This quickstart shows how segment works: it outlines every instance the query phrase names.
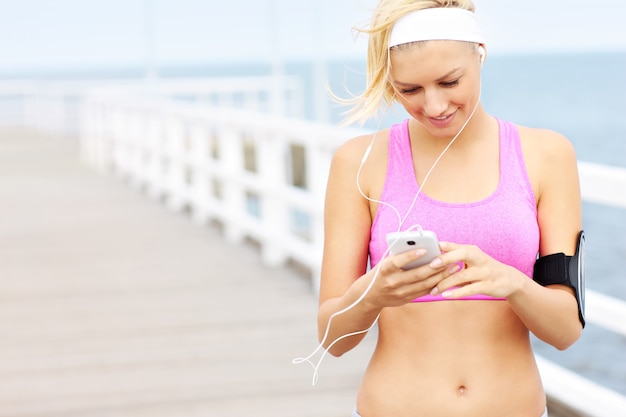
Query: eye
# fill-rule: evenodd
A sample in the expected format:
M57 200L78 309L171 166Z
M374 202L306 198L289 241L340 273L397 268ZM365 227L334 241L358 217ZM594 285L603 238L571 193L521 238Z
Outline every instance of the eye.
M440 85L443 87L449 88L457 86L459 83L459 79L455 79L455 80L443 82Z
M412 87L414 88L401 89L400 92L405 95L410 95L416 93L418 90L419 92L420 87Z

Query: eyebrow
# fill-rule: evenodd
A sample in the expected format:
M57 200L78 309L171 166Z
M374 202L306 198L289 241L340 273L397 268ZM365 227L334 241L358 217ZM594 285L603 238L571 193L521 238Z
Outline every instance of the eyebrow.
M435 81L440 82L448 78L456 72L462 69L460 68L462 67L458 67L454 69L453 69L447 73L440 77L435 80ZM394 80L393 83L398 86L405 87L412 87L418 85L413 83L408 83Z

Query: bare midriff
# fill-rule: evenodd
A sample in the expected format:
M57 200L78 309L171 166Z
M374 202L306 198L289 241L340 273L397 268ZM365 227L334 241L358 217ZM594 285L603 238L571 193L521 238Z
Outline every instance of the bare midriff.
M513 312L506 301L447 301L409 304L402 307L385 309L379 320L378 343L359 389L357 408L362 417L444 417L453 416L476 417L518 417L541 416L545 407L545 396L530 342L528 330Z

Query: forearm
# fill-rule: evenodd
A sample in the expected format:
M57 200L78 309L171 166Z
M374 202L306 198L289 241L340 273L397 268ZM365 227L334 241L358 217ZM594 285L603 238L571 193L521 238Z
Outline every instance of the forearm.
M580 337L582 330L582 326L578 318L576 299L567 287L544 287L525 277L519 289L508 298L510 305L526 326L536 337L560 350L566 349Z
M357 346L365 336L368 330L379 316L381 308L374 306L367 301L367 297L362 297L366 290L368 281L363 276L353 284L341 297L331 298L323 302L320 306L318 314L318 336L321 343L334 356L340 356ZM342 337L356 332L363 332L349 337Z

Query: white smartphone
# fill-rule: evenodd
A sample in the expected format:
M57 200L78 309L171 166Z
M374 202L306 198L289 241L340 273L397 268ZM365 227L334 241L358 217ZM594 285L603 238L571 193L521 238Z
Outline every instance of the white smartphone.
M416 231L400 232L395 232L387 234L386 239L388 245L390 249L390 254L394 255L408 251L420 248L426 249L427 253L422 257L404 266L403 269L407 270L422 266L431 262L435 258L441 254L437 237L435 233L431 231L421 230Z

